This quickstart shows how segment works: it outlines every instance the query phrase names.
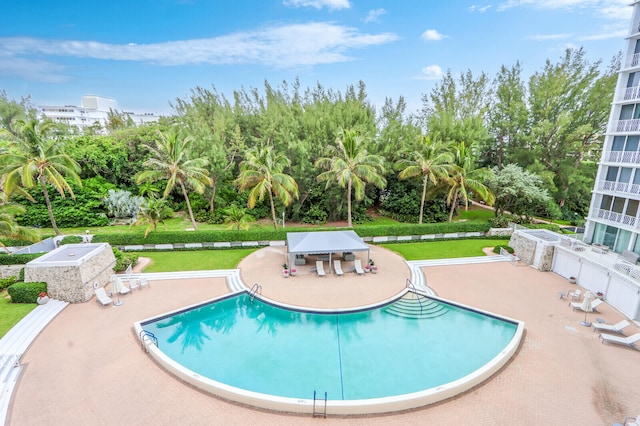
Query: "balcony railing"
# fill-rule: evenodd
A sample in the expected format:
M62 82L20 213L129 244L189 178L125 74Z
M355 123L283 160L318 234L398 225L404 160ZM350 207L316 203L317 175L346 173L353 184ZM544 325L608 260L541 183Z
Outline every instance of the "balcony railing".
M607 210L598 209L594 209L593 215L597 218L607 220L611 222L631 226L635 226L637 218L633 216L624 215L624 214L611 211Z
M599 190L610 191L621 193L626 193L632 195L636 195L640 194L640 184L634 184L611 181L600 181L598 187Z
M629 87L625 89L625 91L623 99L626 100L632 100L639 99L640 97L640 86L632 86L634 87Z
M631 65L632 66L637 66L640 62L640 53L637 53L632 56Z
M632 132L640 130L640 119L631 119L627 120L618 120L616 124L615 131L618 132Z
M640 163L640 152L634 151L610 151L605 157L607 162L626 163Z

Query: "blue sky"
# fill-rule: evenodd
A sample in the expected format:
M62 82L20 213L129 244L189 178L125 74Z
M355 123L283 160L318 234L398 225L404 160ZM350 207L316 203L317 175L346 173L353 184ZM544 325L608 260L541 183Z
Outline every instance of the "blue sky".
M230 98L234 89L262 88L265 79L273 86L299 78L303 87L320 85L343 92L347 86L364 80L371 102L380 106L386 98L406 97L411 113L420 108L422 94L428 94L447 69L456 75L469 69L476 75L484 71L493 77L502 65L510 66L520 61L526 76L542 69L547 58L556 63L567 47L584 47L590 61L602 60L606 64L624 47L632 10L628 0L492 0L486 1L392 0L170 0L52 1L3 1L0 31L0 88L13 100L29 95L35 105L80 105L82 95L91 94L117 99L119 110L171 114L169 103L196 87L215 88Z

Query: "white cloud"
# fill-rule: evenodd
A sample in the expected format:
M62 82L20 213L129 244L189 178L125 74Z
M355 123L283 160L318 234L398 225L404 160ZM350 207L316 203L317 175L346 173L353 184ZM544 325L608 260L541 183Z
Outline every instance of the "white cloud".
M603 33L579 37L579 40L584 41L591 41L608 39L613 38L622 39L628 35L628 30L621 30L619 31L606 31Z
M65 73L66 67L62 65L42 60L21 58L5 57L0 56L0 76L13 77L39 82L48 83L61 83L71 80Z
M417 79L426 80L439 80L444 74L442 68L438 65L430 65L422 68L420 76L417 77Z
M441 40L446 37L446 36L438 32L437 30L433 29L429 29L422 33L421 38L426 41L437 41Z
M604 2L601 0L509 0L497 6L497 10L502 11L516 7L530 7L538 9L562 9L578 7L579 8L586 8L595 6L599 3ZM611 0L607 0L609 3Z
M469 11L472 12L484 13L492 7L491 5L481 6L473 5L469 7Z
M542 41L557 40L562 39L569 38L573 36L573 34L563 33L565 34L550 34L542 35L540 34L527 37L532 40L538 41Z
M283 4L287 6L298 7L313 7L317 9L327 8L333 10L347 9L351 7L349 0L284 0Z
M386 14L386 10L381 8L380 9L370 10L364 20L365 23L376 22L380 21L379 20L378 18L383 15Z
M195 64L258 64L279 68L285 68L350 61L349 51L389 43L397 40L398 36L392 33L368 34L361 33L356 29L329 23L310 23L271 27L249 32L240 32L207 39L198 39L148 44L110 44L93 41L59 40L48 40L21 37L7 38L0 38L0 60L14 61L18 59L35 61L42 57L70 57L122 61L136 61L168 66Z

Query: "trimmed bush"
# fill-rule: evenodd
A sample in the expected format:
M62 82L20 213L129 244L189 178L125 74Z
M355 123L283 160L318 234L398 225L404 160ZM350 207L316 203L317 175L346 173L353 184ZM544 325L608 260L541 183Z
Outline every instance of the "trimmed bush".
M0 265L14 265L25 264L32 260L33 260L47 253L34 253L32 254L0 254Z
M18 282L8 287L8 292L11 297L12 303L36 303L39 293L47 291L47 282Z
M508 253L512 254L514 253L514 249L511 247L507 245L498 245L493 248L493 253L500 254L501 250L502 249L506 250Z
M82 236L74 235L68 235L70 236L66 236L60 241L60 245L73 244L79 244L83 242L83 238Z
M1 291L15 283L16 283L17 279L18 278L11 276L13 277L9 277L0 279L0 291Z
M189 232L181 231L156 232L149 234L145 239L143 233L138 232L111 234L98 234L93 237L93 242L106 242L114 246L156 244L195 243L214 242L264 241L285 240L287 232L310 232L309 228L290 228L281 229L263 228L243 232L220 230ZM487 232L491 226L487 223L479 223L459 222L454 223L409 224L360 226L355 231L361 237L386 236L397 236L456 233L467 232ZM325 227L315 230L320 231L342 230L346 228Z
M124 253L115 247L112 247L112 250L116 259L116 263L114 266L114 271L118 272L126 270L129 265L134 266L138 261L139 255L134 253Z

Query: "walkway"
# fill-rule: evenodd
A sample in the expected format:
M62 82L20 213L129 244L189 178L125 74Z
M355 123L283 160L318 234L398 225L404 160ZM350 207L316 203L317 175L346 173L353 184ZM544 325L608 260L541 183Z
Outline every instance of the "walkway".
M280 276L281 255L268 248L258 250L241 262L241 279L248 286L259 281L268 297L319 308L330 306L359 306L374 299L385 300L402 289L414 266L424 270L429 286L441 297L525 321L526 333L524 342L513 360L496 376L465 394L429 407L390 415L343 418L334 417L321 421L327 424L356 425L472 424L483 425L557 425L564 424L603 425L621 421L625 416L637 414L640 397L640 369L636 369L640 354L630 349L600 343L596 332L579 325L585 314L573 311L556 295L568 289L566 281L557 275L493 260L489 263L436 266L417 266L415 262L396 265L397 255L379 246L372 255L379 267L379 274L317 277L309 271L285 279ZM137 290L122 298L124 305L102 308L96 301L68 306L37 338L23 357L24 370L15 394L10 415L11 425L101 425L213 424L316 425L319 420L310 417L263 411L222 400L188 386L154 363L140 348L132 329L133 322L229 293L227 279L221 276L174 280L152 280L150 289ZM598 313L589 314L589 319L600 317L612 324L622 317L606 304ZM639 332L634 327L627 334Z
M20 361L27 349L44 328L66 307L69 303L51 299L47 304L39 305L23 318L0 339L0 422L4 424L12 394L21 372L22 368Z

